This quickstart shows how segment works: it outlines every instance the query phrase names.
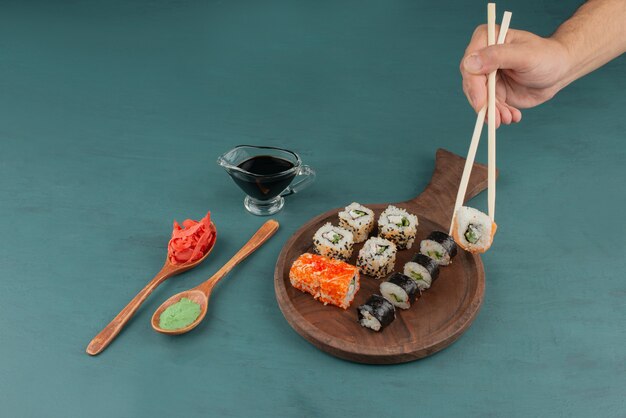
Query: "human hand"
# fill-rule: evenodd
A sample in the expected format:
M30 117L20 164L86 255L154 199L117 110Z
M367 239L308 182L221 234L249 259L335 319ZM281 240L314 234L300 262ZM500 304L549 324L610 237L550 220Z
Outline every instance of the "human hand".
M568 69L568 58L566 48L556 40L549 38L543 38L525 31L509 29L505 43L487 47L487 25L481 25L476 29L461 61L460 68L463 79L463 89L472 107L478 112L487 103L487 75L497 69L496 84L496 125L520 122L522 115L519 109L534 107L552 98L565 84L563 80Z

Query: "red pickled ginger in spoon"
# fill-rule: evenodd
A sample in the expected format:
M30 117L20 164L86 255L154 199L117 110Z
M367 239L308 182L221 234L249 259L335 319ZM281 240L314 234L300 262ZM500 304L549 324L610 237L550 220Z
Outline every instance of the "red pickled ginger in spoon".
M172 264L182 264L197 261L206 253L212 240L213 232L211 228L210 211L206 216L198 221L187 219L182 223L182 227L174 220L172 235L168 245L168 255L169 259Z

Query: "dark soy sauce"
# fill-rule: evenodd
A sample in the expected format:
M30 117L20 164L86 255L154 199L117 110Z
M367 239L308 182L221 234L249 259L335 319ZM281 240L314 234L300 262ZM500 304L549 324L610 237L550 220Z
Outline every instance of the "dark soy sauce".
M260 177L233 176L234 181L250 196L259 200L268 200L274 198L288 186L295 176L295 172L272 178L262 176L272 176L292 169L295 165L291 162L282 158L266 155L261 155L247 159L237 166L241 169Z

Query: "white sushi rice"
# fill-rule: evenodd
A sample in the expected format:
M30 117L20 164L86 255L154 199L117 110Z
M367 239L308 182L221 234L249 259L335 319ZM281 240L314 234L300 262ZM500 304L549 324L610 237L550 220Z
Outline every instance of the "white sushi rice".
M407 276L411 278L416 281L418 288L422 291L427 289L431 287L432 282L432 278L430 274L424 266L412 261L405 264L403 273Z
M322 226L314 235L313 242L317 253L323 256L345 260L351 257L353 250L354 241L352 232L341 227L334 226L329 222Z
M394 243L386 239L378 237L372 237L366 241L359 253L357 259L357 265L362 273L373 277L379 279L387 275L392 272L395 264L397 250Z
M339 221L339 226L349 230L353 233L353 238L355 243L359 243L365 241L372 230L374 226L374 212L370 209L358 203L353 202L342 211L338 213Z
M362 317L360 321L360 324L365 327L369 328L375 331L379 331L381 329L381 325L379 321L375 317L371 315L371 313L364 309L361 309L361 313Z
M450 264L451 260L450 256L446 249L442 245L435 241L426 239L420 242L420 253L424 254L434 260L440 265L446 266Z
M456 218L457 237L461 240L460 245L469 250L490 248L492 237L492 222L490 217L486 214L474 208L463 206L457 211ZM468 238L472 238L472 243Z
M354 298L355 293L358 291L359 287L356 276L354 277L353 277L349 285L348 291L345 298L344 297L343 305L347 307L348 306L349 306Z
M383 297L395 306L403 309L407 309L411 306L409 301L409 297L404 289L397 285L393 283L387 282L383 282L380 286L380 291Z
M379 236L395 243L398 249L407 249L411 248L414 242L418 224L418 217L412 214L403 209L390 205L381 213L378 222Z

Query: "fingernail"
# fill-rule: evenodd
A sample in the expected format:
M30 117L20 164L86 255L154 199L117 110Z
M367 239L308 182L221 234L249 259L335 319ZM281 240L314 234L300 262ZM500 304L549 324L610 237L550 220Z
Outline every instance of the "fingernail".
M477 54L472 54L465 59L464 64L465 69L471 72L478 72L481 70L482 66L482 62L480 58Z

